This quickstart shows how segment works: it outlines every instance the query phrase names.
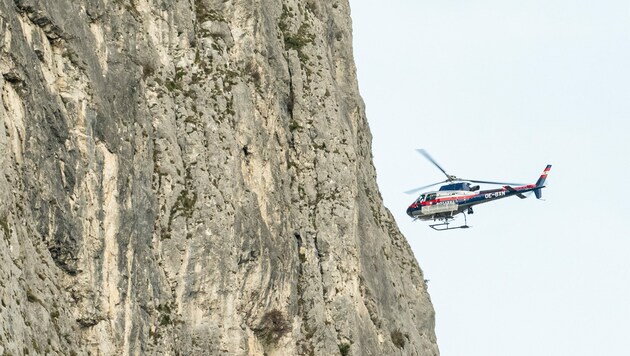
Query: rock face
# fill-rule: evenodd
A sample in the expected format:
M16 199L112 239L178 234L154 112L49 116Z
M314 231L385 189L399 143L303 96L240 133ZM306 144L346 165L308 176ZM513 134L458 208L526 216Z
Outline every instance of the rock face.
M0 278L0 354L93 355L336 355L437 355L433 311L421 270L379 195L371 155L371 138L357 86L351 43L350 11L347 0L0 0Z

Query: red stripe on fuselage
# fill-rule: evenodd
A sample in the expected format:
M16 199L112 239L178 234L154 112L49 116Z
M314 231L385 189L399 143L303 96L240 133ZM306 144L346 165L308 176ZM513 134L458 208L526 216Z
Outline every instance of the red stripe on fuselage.
M476 197L480 195L481 194L477 194L473 195L457 196L452 196L440 198L434 200L422 202L420 206L425 206L447 201L454 201L467 199Z

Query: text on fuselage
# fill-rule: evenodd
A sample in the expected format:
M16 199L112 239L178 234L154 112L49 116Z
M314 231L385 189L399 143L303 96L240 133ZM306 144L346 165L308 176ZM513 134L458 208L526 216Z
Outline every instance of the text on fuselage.
M486 198L486 199L499 197L507 195L505 191L497 191L499 192L487 193L486 193L484 197Z

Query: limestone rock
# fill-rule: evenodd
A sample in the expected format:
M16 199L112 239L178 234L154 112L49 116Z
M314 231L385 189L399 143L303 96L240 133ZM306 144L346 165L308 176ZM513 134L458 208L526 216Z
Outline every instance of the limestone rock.
M423 277L408 245L383 203L377 187L371 153L371 137L356 82L348 1L301 0L160 0L0 0L0 208L0 354L93 355L298 355L437 355L433 310Z

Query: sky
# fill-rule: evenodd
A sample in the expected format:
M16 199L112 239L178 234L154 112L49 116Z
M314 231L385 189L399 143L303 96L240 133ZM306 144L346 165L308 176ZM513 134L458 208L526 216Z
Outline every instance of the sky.
M515 1L483 0L463 1L393 0L350 0L357 74L373 138L373 152L381 194L422 267L436 313L436 335L442 356L555 356L630 355L630 218L625 203L630 181L630 1L543 0ZM402 192L446 178L414 149L425 148L449 174L474 179L534 183L548 163L553 165L541 200L510 198L475 207L475 213L467 218L471 228L436 233L423 221L411 221L404 211L416 197Z

